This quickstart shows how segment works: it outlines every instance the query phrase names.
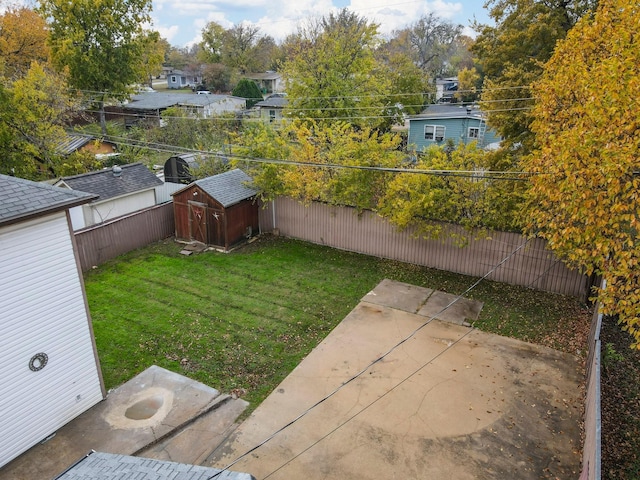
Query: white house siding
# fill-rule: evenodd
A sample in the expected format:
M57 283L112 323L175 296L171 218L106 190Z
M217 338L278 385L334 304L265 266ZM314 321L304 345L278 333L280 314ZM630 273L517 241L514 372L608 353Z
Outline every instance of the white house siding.
M156 204L155 189L147 190L121 197L110 199L103 202L94 202L83 206L85 222L86 226L102 223L108 220L135 212L139 210L151 207Z
M84 228L86 225L82 206L77 206L70 209L69 210L72 226L74 230L78 230Z
M84 295L65 212L60 212L49 216L0 229L0 378L0 467L49 435L83 412L103 399L103 394ZM39 352L48 355L48 363L39 371L32 371L29 367L30 359Z

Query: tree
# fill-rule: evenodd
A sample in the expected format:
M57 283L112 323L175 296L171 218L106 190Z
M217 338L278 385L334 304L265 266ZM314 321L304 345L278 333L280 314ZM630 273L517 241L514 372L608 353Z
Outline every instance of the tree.
M388 78L390 86L389 94L390 104L394 106L389 110L389 114L397 113L398 117L396 121L403 124L400 114L412 115L420 113L428 101L428 93L433 90L433 85L419 68L415 64L407 53L393 48L389 42L376 51L376 56L381 65L387 69L386 77Z
M0 88L0 150L2 154L2 160L0 164L0 173L14 175L35 180L52 177L59 173L64 162L56 147L65 134L64 128L79 109L79 103L68 95L64 78L34 62L24 77L16 80L7 87Z
M258 27L252 26L245 24L240 24L228 29L225 33L221 54L223 63L228 66L239 70L243 74L251 71L255 68L256 60L254 48L260 37Z
M443 74L449 62L450 58L459 46L457 42L462 32L462 25L455 25L441 19L434 13L429 13L407 28L395 32L391 43L394 49L403 51L409 55L418 68L428 76L433 77Z
M228 92L231 88L233 73L231 69L220 63L206 64L203 70L203 81L208 90L215 92Z
M503 145L509 149L518 149L524 153L531 152L533 138L530 128L534 92L530 88L531 84L540 77L544 63L551 57L557 41L563 38L575 23L593 4L594 0L489 0L490 16L496 25L473 25L479 34L472 48L480 63L484 77L482 100L483 109L489 113L488 124L504 138Z
M208 22L202 30L202 40L200 43L200 59L205 63L220 63L222 58L222 53L226 32L224 28L219 24L215 22Z
M284 65L283 75L288 83L287 90L289 101L287 110L290 115L302 118L347 120L356 125L377 127L385 124L387 111L393 104L389 98L390 82L386 75L387 71L375 58L374 52L379 42L378 26L343 8L338 14L330 14L301 28L288 47L292 55Z
M29 8L23 7L9 7L0 17L0 57L2 61L0 68L8 79L12 80L24 76L34 61L45 65L49 60L49 49L46 42L48 34L45 21L37 12Z
M241 79L233 90L232 95L243 98L247 99L247 108L251 108L259 101L263 100L262 94L259 88L253 80L247 79Z
M596 291L605 313L617 315L624 329L633 335L635 348L640 348L640 173L640 119L637 114L640 103L640 39L637 34L640 17L640 5L626 0L601 0L594 18L584 17L569 33L565 41L559 42L554 54L545 66L542 78L534 85L538 100L533 112L534 121L532 127L537 143L536 151L525 159L523 168L538 174L533 176L528 194L529 231L547 239L552 250L569 265L585 272L601 274L607 281L606 289Z
M53 64L61 71L68 71L70 84L77 89L90 94L98 104L102 131L106 135L106 125L104 103L107 98L124 98L129 94L131 85L141 80L143 76L144 50L146 38L143 25L150 22L151 0L42 0L41 7L50 25L50 42Z
M161 38L158 32L152 31L144 32L144 40L142 52L141 64L142 74L149 87L153 87L153 78L161 74L162 72L162 64L164 60L168 43L165 39Z
M399 174L391 181L380 203L379 212L400 229L414 228L416 233L427 238L436 238L443 233L443 223L453 223L461 225L470 230L514 230L518 225L519 213L518 200L522 195L522 185L518 182L506 181L486 176L482 173L491 167L489 156L474 144L442 147L433 147L420 156L412 172ZM437 175L416 173L416 170L460 170L460 174ZM471 174L463 172L476 172Z
M379 199L384 193L391 174L381 171L352 168L338 168L334 166L355 167L359 166L374 167L397 167L403 155L398 148L401 141L400 136L389 133L381 133L370 128L356 128L345 122L318 123L311 121L295 121L276 131L270 125L259 123L251 126L238 137L246 145L233 153L246 156L285 160L298 163L294 165L282 165L265 163L244 165L241 159L237 163L251 173L254 183L264 200L269 200L281 195L287 195L307 205L315 200L333 204L353 206L359 210L376 209Z

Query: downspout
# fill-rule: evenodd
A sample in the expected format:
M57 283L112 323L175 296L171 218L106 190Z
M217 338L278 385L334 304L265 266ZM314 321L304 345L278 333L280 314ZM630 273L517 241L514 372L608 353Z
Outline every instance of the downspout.
M272 230L275 230L276 228L276 211L275 200L276 199L272 200Z

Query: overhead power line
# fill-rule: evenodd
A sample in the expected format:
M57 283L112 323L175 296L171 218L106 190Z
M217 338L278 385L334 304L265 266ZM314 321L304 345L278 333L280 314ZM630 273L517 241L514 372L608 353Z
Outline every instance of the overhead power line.
M105 136L104 139L120 145L143 148L171 153L193 153L205 156L231 158L241 161L252 163L273 164L277 165L322 168L340 170L338 169L369 171L384 173L429 175L443 177L455 177L476 179L520 181L527 181L528 177L542 174L535 172L513 171L469 170L429 169L422 169L357 165L349 165L330 163L304 162L282 159L265 158L249 156L232 153L192 149L164 144L123 139L123 137Z

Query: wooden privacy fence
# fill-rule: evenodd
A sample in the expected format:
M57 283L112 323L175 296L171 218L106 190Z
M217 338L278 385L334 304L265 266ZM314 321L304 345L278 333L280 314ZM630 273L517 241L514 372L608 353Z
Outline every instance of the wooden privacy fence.
M584 418L584 441L582 465L580 480L600 480L601 476L601 352L600 334L603 316L599 311L598 305L596 305L589 336L588 349L589 354L587 358L585 411Z
M306 207L289 198L279 198L263 206L260 212L261 232L267 232L277 229L282 235L345 250L406 262L477 277L483 276L507 258L488 278L492 280L530 287L540 290L575 296L585 300L590 287L589 278L575 271L569 270L546 249L546 242L541 239L528 240L516 233L493 232L490 238L472 239L463 247L459 246L450 234L444 235L442 240L428 240L416 238L413 231L399 231L386 220L372 212L366 211L359 214L353 208L314 203ZM460 235L467 234L462 227L446 225L450 233Z
M75 238L82 270L86 271L93 266L99 265L126 252L142 247L154 242L173 235L175 230L173 202L159 205L97 225L82 230L75 233Z

